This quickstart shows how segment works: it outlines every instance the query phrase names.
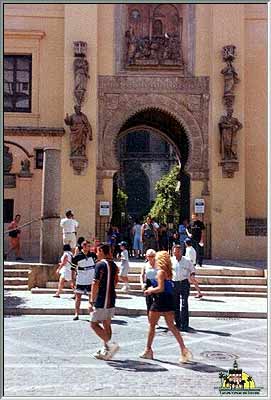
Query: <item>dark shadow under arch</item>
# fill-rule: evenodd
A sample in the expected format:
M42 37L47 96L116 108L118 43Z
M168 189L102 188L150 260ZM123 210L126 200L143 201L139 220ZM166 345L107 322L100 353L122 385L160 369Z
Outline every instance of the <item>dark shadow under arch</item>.
M187 162L189 154L189 142L184 127L171 115L166 112L159 109L147 108L135 114L126 121L120 130L119 135L123 132L131 128L135 128L143 124L152 128L154 128L164 133L177 148L180 158L180 162L183 170Z

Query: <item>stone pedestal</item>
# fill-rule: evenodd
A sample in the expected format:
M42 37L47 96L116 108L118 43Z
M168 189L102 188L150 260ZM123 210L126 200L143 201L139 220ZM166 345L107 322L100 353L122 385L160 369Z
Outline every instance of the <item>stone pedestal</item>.
M44 148L44 163L42 187L41 222L41 232L40 255L40 263L57 263L61 252L61 230L59 225L60 221L60 204L61 182L61 165L60 150L52 148Z

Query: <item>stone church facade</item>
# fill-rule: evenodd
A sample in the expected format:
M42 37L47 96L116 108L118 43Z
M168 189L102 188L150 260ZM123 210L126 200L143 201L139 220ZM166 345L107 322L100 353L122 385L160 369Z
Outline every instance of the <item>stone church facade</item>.
M110 222L110 216L100 215L100 201L109 202L112 211L113 178L123 167L125 161L120 152L120 144L124 137L139 131L148 132L161 138L171 146L183 175L190 180L188 196L191 212L196 198L205 200L204 222L210 227L209 237L213 258L259 259L266 258L267 177L267 4L131 4L4 4L4 11L4 68L5 86L4 90L5 222L18 212L25 223L43 215L50 220L47 227L57 242L61 235L58 224L66 209L71 207L80 223L80 236L104 236L100 228ZM45 222L29 224L22 232L25 256L38 256ZM55 195L45 197L51 192L50 185Z

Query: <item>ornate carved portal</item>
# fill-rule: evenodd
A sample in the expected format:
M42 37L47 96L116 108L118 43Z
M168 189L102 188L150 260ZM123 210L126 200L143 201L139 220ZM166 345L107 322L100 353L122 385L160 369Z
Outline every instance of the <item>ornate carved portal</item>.
M209 77L203 77L187 78L167 76L154 76L150 77L142 76L100 76L98 82L99 112L98 155L97 182L97 192L102 194L102 179L114 174L119 168L117 153L117 143L119 135L123 127L134 116L147 110L151 111L152 119L156 120L155 115L172 119L172 123L180 127L170 138L169 133L164 132L170 141L174 143L181 156L183 150L180 145L184 134L188 145L188 155L182 168L190 175L191 179L206 181L209 177L208 154L208 121L209 99Z

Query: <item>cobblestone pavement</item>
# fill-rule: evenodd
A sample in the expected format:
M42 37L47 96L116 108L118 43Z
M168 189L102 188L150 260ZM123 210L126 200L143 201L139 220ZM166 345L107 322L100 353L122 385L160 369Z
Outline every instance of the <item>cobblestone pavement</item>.
M138 396L192 398L198 397L219 398L219 372L226 372L233 366L233 362L236 358L240 368L252 376L257 387L263 387L260 396L267 396L267 321L262 319L191 318L190 323L195 331L184 334L184 341L192 351L195 360L189 364L178 364L179 353L177 344L172 334L164 329L157 329L154 344L154 360L143 360L137 357L144 348L146 339L147 321L146 316L132 317L116 316L113 321L113 339L119 343L121 348L111 361L103 361L94 359L91 354L101 346L100 341L89 328L88 316L84 315L79 321L73 321L71 316L33 316L5 317L4 322L4 395L9 397L14 396L87 396L91 397L110 396L128 396L133 398ZM161 327L166 326L162 317L160 321Z

